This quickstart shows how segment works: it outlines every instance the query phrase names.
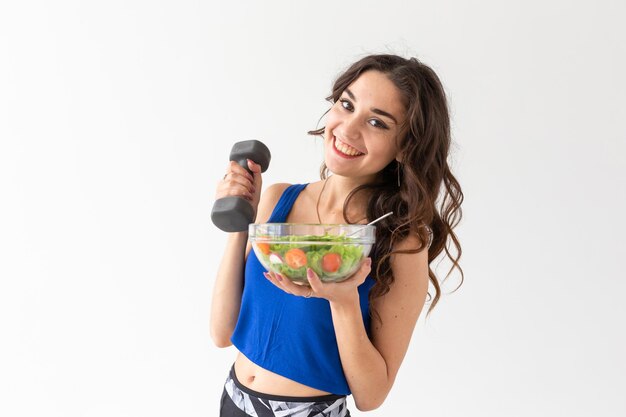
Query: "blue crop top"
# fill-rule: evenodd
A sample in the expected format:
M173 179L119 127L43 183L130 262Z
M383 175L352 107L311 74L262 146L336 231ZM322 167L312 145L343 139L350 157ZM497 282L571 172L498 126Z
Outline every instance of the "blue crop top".
M267 280L262 274L266 271L252 249L245 263L244 286L239 317L231 340L234 346L251 361L263 368L308 386L339 395L350 395L350 390L342 368L329 303L326 299L300 297L286 293ZM296 184L288 187L282 194L267 223L280 223L285 221L292 206L299 194L308 184ZM362 316L368 335L370 335L370 322L368 294L374 283L373 277L369 276L358 288Z

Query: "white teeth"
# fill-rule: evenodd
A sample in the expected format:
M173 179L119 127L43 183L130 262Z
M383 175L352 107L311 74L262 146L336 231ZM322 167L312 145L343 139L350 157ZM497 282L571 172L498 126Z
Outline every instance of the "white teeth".
M362 155L364 154L360 152L346 144L345 144L335 137L335 148L342 153L347 155L350 156L357 156Z

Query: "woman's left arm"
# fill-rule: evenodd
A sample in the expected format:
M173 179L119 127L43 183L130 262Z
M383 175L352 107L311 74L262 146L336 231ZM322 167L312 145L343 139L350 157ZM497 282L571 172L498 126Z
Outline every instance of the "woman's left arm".
M397 373L407 351L415 326L425 302L428 286L428 252L424 250L416 254L397 254L392 256L391 263L394 280L388 293L373 300L370 308L376 310L380 316L382 323L372 316L371 327L371 342L367 335L360 310L358 293L350 300L345 298L330 302L334 326L343 369L354 399L356 407L361 411L368 411L378 408L383 402L392 388ZM400 250L417 248L419 243L416 239L408 238L396 247Z
M391 259L391 265L394 281L388 293L373 300L370 308L377 311L383 324L372 317L371 341L368 337L361 313L358 286L363 283L370 271L370 266L366 262L351 278L339 283L323 283L311 270L309 277L311 289L292 283L287 279L272 273L266 275L273 283L287 292L300 296L311 295L329 300L342 367L355 402L356 407L361 411L368 411L378 408L383 402L391 389L400 366L408 348L411 337L425 301L429 282L427 249L415 254L394 254ZM397 250L413 249L419 246L419 239L410 237L396 246Z
M373 300L370 308L378 311L382 323L373 317L371 323L371 342L367 335L360 310L358 292L351 301L344 299L330 302L334 326L343 369L357 408L361 411L368 411L378 408L383 402L392 388L397 373L407 351L411 337L425 301L428 288L428 252L424 250L416 254L397 254L392 257L391 264L394 280L388 293ZM412 249L419 246L417 239L406 239L396 249Z

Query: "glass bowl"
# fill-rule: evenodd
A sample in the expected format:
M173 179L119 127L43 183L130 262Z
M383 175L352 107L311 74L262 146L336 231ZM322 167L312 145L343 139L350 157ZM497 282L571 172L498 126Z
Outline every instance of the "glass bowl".
M306 276L308 266L312 268L323 282L339 282L348 278L357 270L368 255L375 240L375 225L345 224L321 224L271 223L249 224L249 237L254 251L261 264L269 271L279 273L296 283L309 285Z

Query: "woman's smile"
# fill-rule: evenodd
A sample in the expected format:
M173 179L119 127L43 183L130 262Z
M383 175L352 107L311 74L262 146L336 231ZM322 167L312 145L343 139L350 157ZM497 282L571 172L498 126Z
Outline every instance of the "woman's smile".
M333 148L339 156L350 159L353 159L366 154L359 151L353 147L343 142L335 136L333 134Z

